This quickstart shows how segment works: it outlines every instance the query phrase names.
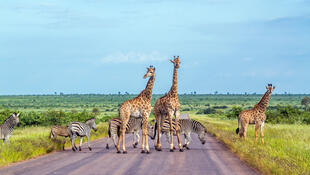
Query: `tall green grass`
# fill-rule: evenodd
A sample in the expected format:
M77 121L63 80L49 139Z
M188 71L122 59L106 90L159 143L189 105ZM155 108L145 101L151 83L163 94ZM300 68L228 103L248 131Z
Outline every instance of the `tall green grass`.
M63 141L63 137L59 137L55 140L49 139L50 127L27 127L25 128L18 128L13 131L13 134L10 139L10 143L2 145L0 142L0 167L8 165L12 163L33 158L42 155L55 151L62 150ZM92 131L91 136L91 140L92 140L107 136L107 132L108 124L106 123L101 123L97 125L97 132ZM71 143L68 138L65 147L72 149L71 148ZM76 139L76 143L78 143L79 139ZM84 142L86 139L84 137Z
M235 131L237 127L237 120L226 120L218 118L213 118L205 116L194 116L193 118L198 120L204 124L209 132L216 136L220 140L229 147L230 150L238 155L241 159L245 161L250 165L254 167L264 174L310 174L310 126L308 125L266 124L265 125L265 144L262 144L260 140L256 143L254 141L254 126L250 125L247 132L248 137L246 141L239 139L238 135L236 135Z

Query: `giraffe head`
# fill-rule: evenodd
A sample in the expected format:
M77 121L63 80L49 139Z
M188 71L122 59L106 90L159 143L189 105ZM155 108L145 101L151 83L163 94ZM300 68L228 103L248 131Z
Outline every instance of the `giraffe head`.
M271 84L268 84L268 86L266 86L267 91L269 94L273 94L272 93L275 88L276 87Z
M145 75L144 74L144 78L151 77L155 75L155 67L154 67L151 65L148 69L147 67L147 71Z
M175 55L173 60L171 60L169 61L173 63L175 68L179 68L180 61L179 60L179 56L176 57Z

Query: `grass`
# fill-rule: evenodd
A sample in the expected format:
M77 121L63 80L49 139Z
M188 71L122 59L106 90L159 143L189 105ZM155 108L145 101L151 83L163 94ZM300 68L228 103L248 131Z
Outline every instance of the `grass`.
M239 139L238 135L236 135L235 130L237 127L237 120L228 120L217 118L213 118L205 116L194 116L193 119L197 119L204 124L209 132L214 135L225 144L226 144L231 151L239 156L244 161L264 174L310 174L310 125L292 125L276 124L278 125L265 124L265 145L260 142L254 143L254 126L250 124L247 134L248 137L246 141Z
M12 163L30 159L42 155L47 154L51 152L62 150L63 138L59 137L55 140L49 139L50 127L28 127L22 128L15 129L11 138L9 144L2 145L0 142L0 167L8 165ZM92 131L91 136L91 140L97 139L102 137L107 136L107 132L108 124L106 123L101 123L97 125L97 132ZM71 143L68 138L65 147L71 148ZM76 139L76 143L79 143L79 139ZM83 142L87 141L85 137Z

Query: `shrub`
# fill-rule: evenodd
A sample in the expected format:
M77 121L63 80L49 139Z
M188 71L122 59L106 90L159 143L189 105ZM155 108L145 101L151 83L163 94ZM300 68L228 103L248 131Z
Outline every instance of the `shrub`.
M239 115L242 110L243 109L239 106L233 106L231 110L231 111L228 112L226 116L228 116L226 117L230 119L237 118L238 118Z

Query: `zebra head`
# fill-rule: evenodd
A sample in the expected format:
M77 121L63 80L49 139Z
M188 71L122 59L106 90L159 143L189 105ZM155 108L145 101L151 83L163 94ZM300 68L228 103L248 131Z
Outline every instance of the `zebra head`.
M148 135L152 140L154 138L155 140L155 138L154 134L155 136L154 131L154 126L150 124L148 124L147 128L148 126Z
M11 116L13 117L13 121L14 125L16 125L18 128L20 126L20 122L19 119L20 113L16 114L17 113L13 113Z
M205 144L206 141L205 136L207 131L205 127L201 124L201 126L198 132L197 132L199 140L200 140L202 144Z
M85 123L92 129L96 132L97 131L96 124L96 119L94 118L90 118L92 119L88 119Z

